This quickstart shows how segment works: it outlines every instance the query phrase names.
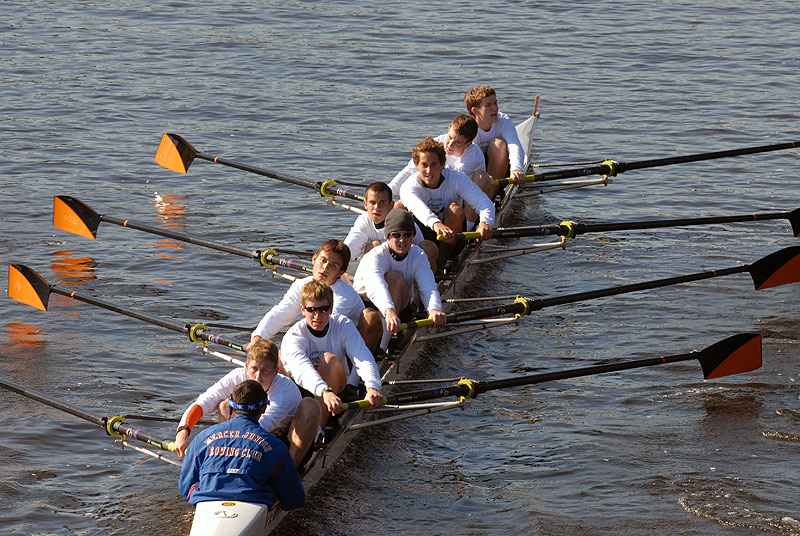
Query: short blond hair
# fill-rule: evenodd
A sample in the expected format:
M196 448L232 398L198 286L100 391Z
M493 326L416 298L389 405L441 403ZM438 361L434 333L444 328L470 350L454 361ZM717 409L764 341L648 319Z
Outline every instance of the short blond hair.
M477 85L465 95L465 102L467 110L470 115L473 115L472 108L478 106L482 100L492 95L496 95L495 91L491 86L485 85Z
M333 301L334 297L331 287L324 283L313 280L304 285L301 290L301 303L304 307L307 301L327 301L330 306L333 306Z
M277 345L269 339L260 338L251 342L247 351L247 361L260 361L265 362L274 368L278 368L278 361L279 357Z

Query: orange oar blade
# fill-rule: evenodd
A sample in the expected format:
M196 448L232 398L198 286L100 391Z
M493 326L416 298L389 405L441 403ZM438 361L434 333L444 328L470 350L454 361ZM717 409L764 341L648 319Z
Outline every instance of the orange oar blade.
M8 286L8 293L11 298L17 301L31 306L46 312L50 293L50 287L46 281L33 270L24 265L16 264L9 265Z
M157 151L154 158L157 163L163 167L183 174L187 173L189 167L196 156L197 152L191 144L180 136L168 133L164 133Z
M712 379L751 371L760 368L762 364L761 337L759 333L743 333L728 338L708 347L702 351L699 358L703 371L705 379Z
M71 196L55 196L53 210L53 224L59 229L92 239L96 238L97 228L101 220L100 215L87 205Z
M794 246L779 250L753 263L748 270L752 277L757 290L793 283L800 281L800 246Z

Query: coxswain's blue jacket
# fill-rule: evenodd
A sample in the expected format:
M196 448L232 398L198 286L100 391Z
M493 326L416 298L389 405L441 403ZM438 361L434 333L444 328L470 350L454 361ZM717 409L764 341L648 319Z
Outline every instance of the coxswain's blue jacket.
M192 441L185 455L179 481L179 489L191 506L203 501L222 500L233 500L265 504L271 508L277 497L283 509L288 510L302 506L305 501L305 493L292 459L285 444L259 426L255 417L245 414L236 414L232 419L207 428Z

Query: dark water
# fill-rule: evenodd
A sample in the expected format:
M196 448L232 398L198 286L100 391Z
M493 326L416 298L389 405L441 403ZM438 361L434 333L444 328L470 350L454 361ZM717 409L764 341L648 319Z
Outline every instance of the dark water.
M186 176L163 170L152 161L162 131L180 133L200 150L309 180L335 178L360 182L391 178L420 137L440 133L463 106L463 93L479 82L497 88L501 109L518 121L529 115L535 94L542 94L536 153L540 163L612 158L625 161L799 140L797 105L800 65L800 18L794 2L516 2L488 3L339 2L94 3L4 2L0 31L0 98L2 262L25 262L51 282L171 320L253 325L286 288L248 261L101 223L97 242L65 233L51 226L52 195L71 194L104 213L244 247L314 247L328 236L344 236L353 216L327 208L313 192L199 161ZM800 534L798 367L800 286L754 292L746 275L542 310L519 325L431 346L418 364L422 376L487 378L700 349L737 332L759 330L764 336L764 367L753 373L704 383L697 364L688 363L486 394L462 411L439 414L362 434L346 460L313 491L311 504L281 528L285 534L484 534ZM187 531L192 516L176 490L177 469L119 449L93 426L3 390L0 447L0 532L23 534L162 534ZM228 370L228 365L193 352L193 345L172 333L54 295L47 314L9 300L0 300L1 377L50 393L99 416L123 413L177 416L198 392ZM747 263L795 242L785 221L581 236L566 249L485 266L466 293L546 296ZM797 150L625 173L611 185L555 194L517 206L518 222L613 221L797 209ZM153 435L171 436L172 425L153 425Z

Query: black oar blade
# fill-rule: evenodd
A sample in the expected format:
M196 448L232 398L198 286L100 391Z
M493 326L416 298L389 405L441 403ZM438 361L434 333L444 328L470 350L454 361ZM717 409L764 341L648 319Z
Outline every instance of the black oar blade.
M788 218L792 227L793 233L795 237L800 237L800 208L798 208L789 213L789 217Z
M97 229L101 220L100 215L89 206L71 196L55 196L53 210L53 224L59 229L92 239L96 238Z
M8 296L19 302L47 312L47 310L50 292L50 287L46 281L33 270L24 265L18 264L9 264L8 287Z
M173 171L185 174L188 170L197 153L194 147L182 137L175 134L164 133L157 151L154 158L157 163L162 166Z
M705 379L712 379L752 371L761 367L762 363L761 336L757 333L740 333L712 345L701 351L701 356L697 358L701 364Z
M794 246L779 250L753 263L748 270L754 282L755 288L757 290L793 283L800 281L800 246Z

